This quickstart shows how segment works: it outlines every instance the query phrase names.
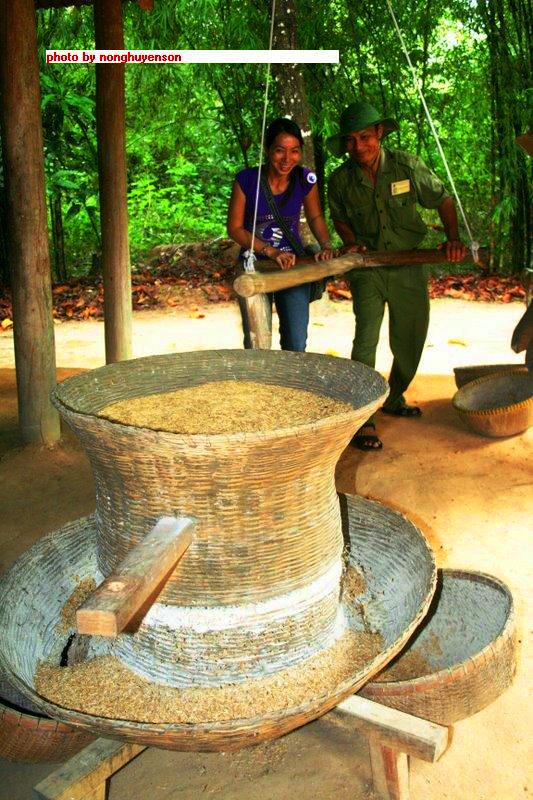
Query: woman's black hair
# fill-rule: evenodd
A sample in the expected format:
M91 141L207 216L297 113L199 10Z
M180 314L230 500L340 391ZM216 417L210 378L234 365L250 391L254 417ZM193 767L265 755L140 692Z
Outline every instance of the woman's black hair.
M279 134L284 133L291 135L298 139L300 146L303 146L303 137L300 127L292 119L280 117L272 121L267 128L265 135L265 147L269 149Z
M267 150L270 148L279 134L284 133L295 137L303 149L304 140L301 130L297 123L288 118L280 117L272 121L269 125L265 133L265 146ZM304 185L304 176L303 167L299 165L291 171L287 188L279 205L280 208L284 207L291 198L297 178L302 186Z

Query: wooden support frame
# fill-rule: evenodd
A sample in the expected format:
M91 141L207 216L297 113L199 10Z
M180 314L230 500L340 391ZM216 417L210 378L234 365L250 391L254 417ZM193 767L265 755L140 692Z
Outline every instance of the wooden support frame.
M408 771L408 755L432 762L441 757L449 744L449 729L382 705L353 694L333 711L347 717L369 741L370 755L375 794L382 800L409 800ZM64 764L36 786L33 791L33 800L105 800L107 779L143 751L146 746L121 743L105 739L98 739Z

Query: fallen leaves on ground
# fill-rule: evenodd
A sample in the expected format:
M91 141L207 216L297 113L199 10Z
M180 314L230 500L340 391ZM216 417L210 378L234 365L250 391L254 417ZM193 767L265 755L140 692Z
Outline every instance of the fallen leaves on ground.
M525 290L518 275L502 276L494 274L465 273L458 275L448 275L440 277L432 276L429 281L429 294L431 299L443 297L466 300L508 303L514 301L524 301L526 296ZM351 299L348 282L342 278L328 283L329 296L333 299Z
M162 246L154 249L149 260L135 266L132 273L132 307L136 310L170 307L198 312L198 303L215 303L227 301L233 297L232 284L234 276L234 265L238 250L232 241L222 239L209 243ZM467 300L494 301L506 303L525 300L525 291L518 276L502 276L483 273L467 273L430 278L429 290L431 298L448 297ZM103 284L101 278L88 276L55 284L52 289L53 315L56 320L103 318ZM0 332L10 330L12 325L12 309L10 291L0 285ZM348 282L342 278L329 281L327 286L330 299L338 301L352 300ZM200 319L206 315L191 312L190 317Z

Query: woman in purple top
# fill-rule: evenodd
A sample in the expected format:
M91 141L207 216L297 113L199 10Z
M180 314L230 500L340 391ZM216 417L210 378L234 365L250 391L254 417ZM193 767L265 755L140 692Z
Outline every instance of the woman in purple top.
M315 174L301 166L303 139L299 126L288 118L278 118L269 125L265 137L267 160L263 169L276 204L290 231L300 243L299 222L302 205L310 228L321 248L314 258L328 260L333 254L329 234L321 209ZM257 258L275 260L282 269L290 269L296 262L295 251L285 237L270 209L262 188L259 193L255 230L252 234L258 177L258 167L243 170L236 175L229 206L227 231L230 237L241 246L241 260L245 251L253 246ZM302 284L269 294L270 302L274 301L279 318L280 342L282 350L305 351L309 316L310 284ZM241 303L243 315L244 348L251 348L248 323Z

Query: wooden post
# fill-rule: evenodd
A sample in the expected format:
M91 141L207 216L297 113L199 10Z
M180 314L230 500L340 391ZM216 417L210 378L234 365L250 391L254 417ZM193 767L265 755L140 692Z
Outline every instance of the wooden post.
M262 349L267 350L271 349L272 339L272 313L270 304L265 294L256 294L249 298L242 298L242 307L246 315L249 329L249 333L251 344L251 349Z
M44 161L34 0L0 0L0 71L1 121L4 170L7 191L8 255L12 270L14 337L20 431L24 442L52 444L60 438L59 415L50 402L50 394L56 383L54 337L45 191Z
M409 776L408 757L405 753L385 745L375 738L370 738L369 743L374 792L382 800L409 800Z
M125 109L124 64L96 64L96 125L97 131L103 280L104 286L106 363L129 359L132 353L132 322L131 273L129 257L125 141ZM94 0L95 49L123 50L123 33L121 0Z

